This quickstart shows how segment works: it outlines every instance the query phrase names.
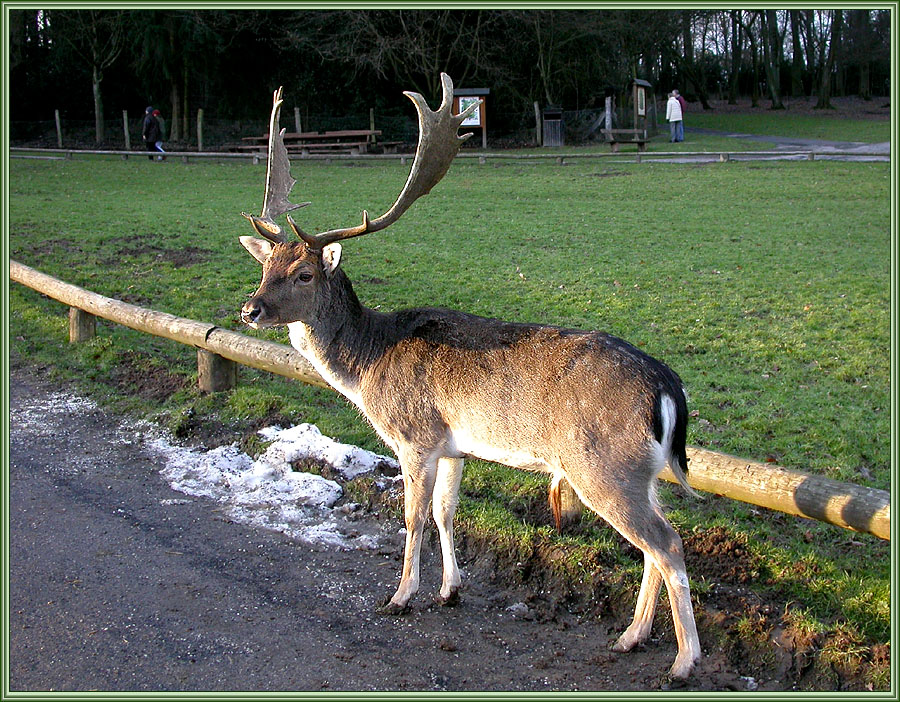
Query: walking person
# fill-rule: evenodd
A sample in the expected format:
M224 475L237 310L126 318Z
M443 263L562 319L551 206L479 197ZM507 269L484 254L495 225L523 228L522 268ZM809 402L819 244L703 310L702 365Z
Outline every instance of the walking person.
M686 101L680 94L679 89L673 89L673 92L681 107L682 113L682 119L681 123L679 127L680 136L679 141L684 141L684 119L686 115L687 110L687 106Z
M162 149L162 129L158 117L159 111L154 109L152 106L148 106L145 111L145 115L142 130L142 138L145 144L146 150L152 153L148 157L151 161L154 160L154 154L164 153ZM161 159L163 157L157 156Z
M670 125L670 142L673 143L679 141L683 141L683 126L682 122L683 116L681 106L674 92L671 92L667 103L666 114L666 118Z
M159 109L154 109L152 115L157 119L159 126L159 138L155 143L157 151L163 154L166 153L162 147L166 132L166 125L165 121L162 117ZM157 160L165 160L165 156L159 156Z

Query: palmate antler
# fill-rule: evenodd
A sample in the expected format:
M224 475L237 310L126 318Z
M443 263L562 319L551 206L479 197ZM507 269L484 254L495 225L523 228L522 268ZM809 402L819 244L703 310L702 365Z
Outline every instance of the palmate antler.
M295 234L313 248L320 249L333 242L384 229L394 222L420 197L428 193L445 174L462 144L471 134L458 135L458 130L463 120L477 108L479 101L458 115L452 115L453 82L447 74L442 73L443 100L437 111L431 111L421 93L404 92L414 103L418 112L419 134L416 154L406 183L398 198L388 211L372 221L364 210L362 223L354 227L331 230L315 235L304 233L288 214L287 220ZM266 192L262 211L259 217L242 213L253 225L258 234L274 242L286 242L288 238L282 227L275 222L274 218L310 203L292 204L287 197L296 181L291 177L289 160L283 141L284 130L278 131L282 92L280 87L275 93L270 121Z

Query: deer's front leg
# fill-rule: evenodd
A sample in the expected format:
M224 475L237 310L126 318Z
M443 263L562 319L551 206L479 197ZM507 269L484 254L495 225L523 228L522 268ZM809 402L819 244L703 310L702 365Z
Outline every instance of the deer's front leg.
M401 451L400 459L404 481L404 506L406 530L407 530L401 579L397 590L391 599L382 609L383 613L396 614L404 611L419 585L420 553L424 524L427 518L437 472L437 457L428 455L423 455L418 451Z

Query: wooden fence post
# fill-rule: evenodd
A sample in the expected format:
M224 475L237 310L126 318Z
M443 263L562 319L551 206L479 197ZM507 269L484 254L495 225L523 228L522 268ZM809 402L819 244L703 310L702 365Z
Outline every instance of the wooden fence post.
M237 364L233 361L204 349L198 349L198 379L199 389L203 392L218 392L232 389L236 385L237 377Z
M128 115L127 110L123 110L123 127L125 143L125 151L131 151L130 133L128 121ZM128 157L126 153L123 157L126 161Z
M69 339L70 343L76 343L90 340L96 336L96 317L93 315L77 307L70 307L69 312Z
M197 130L198 152L203 152L204 148L203 137L203 109L199 108L197 111Z
M302 132L301 126L301 120L299 107L295 106L294 108L295 128L296 132L298 133Z
M55 121L56 127L58 148L63 148L62 134L61 127L61 121L60 114L58 108L55 111Z

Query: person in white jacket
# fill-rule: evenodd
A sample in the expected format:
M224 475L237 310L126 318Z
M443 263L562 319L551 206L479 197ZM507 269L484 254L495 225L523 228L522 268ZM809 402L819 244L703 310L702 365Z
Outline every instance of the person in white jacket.
M673 91L669 95L666 112L666 118L670 125L670 142L680 142L684 140L683 131L683 115L681 105Z

